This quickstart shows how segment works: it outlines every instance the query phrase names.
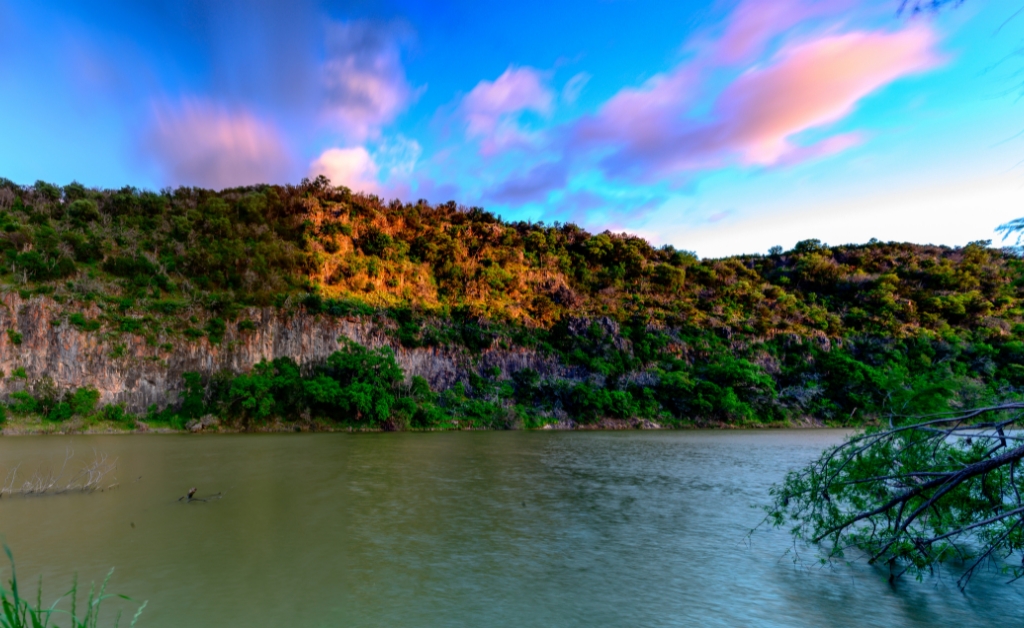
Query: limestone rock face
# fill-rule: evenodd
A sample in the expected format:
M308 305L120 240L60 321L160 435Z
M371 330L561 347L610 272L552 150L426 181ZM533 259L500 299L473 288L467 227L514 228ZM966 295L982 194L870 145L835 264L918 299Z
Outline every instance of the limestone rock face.
M288 356L305 367L320 363L339 347L339 338L347 338L371 348L391 346L408 380L417 375L425 378L434 390L443 390L459 382L468 382L468 374L497 366L504 376L529 367L545 378L586 379L587 373L529 349L491 349L472 357L459 347L405 349L387 335L385 324L369 318L338 318L301 312L289 315L270 308L251 308L243 314L255 323L255 329L240 332L230 324L221 344L212 346L206 337L194 341L176 337L170 350L148 344L144 336L82 331L66 322L66 309L51 298L37 296L24 300L16 293L3 293L0 309L0 396L5 397L48 375L60 390L89 386L101 392L101 404L124 403L128 412L143 413L153 403L159 408L175 402L181 389L183 372L195 371L207 376L222 370L245 372L258 362ZM20 344L16 344L7 330L20 334ZM24 369L26 378L12 376L18 368ZM99 309L83 312L88 318L99 314Z

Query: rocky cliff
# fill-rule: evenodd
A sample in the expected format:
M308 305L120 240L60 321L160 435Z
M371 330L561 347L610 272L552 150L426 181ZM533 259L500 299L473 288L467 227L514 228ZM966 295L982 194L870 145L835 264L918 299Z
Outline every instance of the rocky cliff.
M459 348L404 348L387 334L389 321L363 317L336 318L300 312L288 315L272 308L248 309L244 315L255 323L255 330L240 331L230 324L221 343L213 346L207 339L189 340L178 337L167 344L148 342L144 336L80 330L67 321L67 308L50 298L37 296L25 300L16 293L3 293L0 311L0 329L12 332L0 334L0 397L27 388L42 377L50 377L60 390L89 386L101 392L101 403L123 403L128 411L142 414L152 403L161 408L177 400L184 372L195 371L207 376L225 369L243 373L260 361L288 356L304 366L318 363L337 350L340 338L347 338L369 347L391 346L408 379L417 375L426 378L434 390L442 390L467 379L470 372L497 367L506 375L525 368L532 368L543 376L581 380L588 374L527 349L487 350L475 357ZM79 310L94 318L100 311Z

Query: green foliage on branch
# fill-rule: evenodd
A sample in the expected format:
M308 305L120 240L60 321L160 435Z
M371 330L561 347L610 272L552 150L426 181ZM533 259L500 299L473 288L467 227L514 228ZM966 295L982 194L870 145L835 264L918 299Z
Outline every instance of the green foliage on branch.
M820 544L822 561L859 559L888 568L891 581L907 573L920 579L944 563L954 563L963 567L959 580L962 589L978 570L989 563L1015 580L1024 574L1021 560L1024 555L1024 478L1019 467L1024 456L1024 440L1019 436L1024 404L1012 403L968 411L942 413L936 419L896 422L885 428L871 428L826 451L812 465L789 473L783 483L773 488L774 503L768 507L768 521L775 526L788 528L798 539ZM940 403L943 396L939 391L918 391L918 398L925 406Z

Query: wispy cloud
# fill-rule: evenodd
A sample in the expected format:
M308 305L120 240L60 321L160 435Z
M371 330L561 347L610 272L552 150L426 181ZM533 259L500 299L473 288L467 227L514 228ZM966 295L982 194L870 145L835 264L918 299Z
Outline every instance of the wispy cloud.
M422 153L422 148L418 141L399 135L379 144L374 152L375 159L389 179L405 181L412 175Z
M669 75L652 79L641 90L625 90L611 99L596 116L581 121L572 131L569 151L605 152L600 165L606 176L648 180L685 172L735 165L769 166L802 155L822 154L795 141L802 132L831 124L847 116L861 99L898 78L933 67L940 61L933 48L936 39L930 30L920 25L895 32L858 32L826 36L782 49L767 65L745 71L719 94L710 115L701 118L690 113L692 94L684 67ZM833 140L825 149L853 145Z
M529 110L542 114L548 113L552 107L553 94L545 84L539 71L528 67L520 68L510 67L494 81L482 80L463 99L461 107L467 123L468 131L472 136L492 132L498 123L503 117Z
M730 15L721 34L713 43L705 45L702 58L716 64L731 65L755 61L771 42L803 22L831 14L841 14L848 11L852 2L848 0L774 0L767 2L756 0L744 0L737 5Z
M218 188L246 185L267 182L284 182L291 175L292 161L284 139L275 127L245 109L220 106L198 99L186 99L177 104L163 103L156 106L149 131L144 135L143 148L159 169L165 183L173 185L189 185Z
M561 94L562 101L568 104L574 104L584 88L592 77L588 72L579 72L568 80L563 87Z
M829 132L832 126L851 115L860 101L898 79L939 65L936 35L927 24L918 23L896 30L838 32L834 21L800 35L796 41L780 41L785 31L793 31L795 22L825 15L830 6L783 0L783 10L763 3L742 2L730 17L719 40L707 42L707 54L683 60L669 70L651 77L638 87L624 87L593 112L538 133L546 142L533 141L535 165L522 167L491 187L490 198L509 205L537 202L569 184L576 175L596 172L608 183L685 185L705 171L731 167L783 167L840 153L864 142L867 134L861 131ZM502 127L480 123L475 127L499 135ZM769 48L776 51L762 59ZM498 116L483 118L488 123Z
M636 189L625 192L619 192L611 195L599 193L586 189L564 191L555 198L559 213L564 213L569 220L596 230L621 230L624 226L641 219L659 207L666 200L663 195L640 189Z
M358 141L379 136L380 128L395 119L415 97L417 92L408 83L401 60L401 42L404 32L398 27L363 21L336 23L330 27L327 38L327 59L324 64L325 112L328 119L350 140Z
M527 111L546 116L551 113L555 94L547 85L542 73L532 68L510 67L494 81L482 80L461 101L459 110L465 122L467 135L481 140L481 152L490 155L510 148L528 146L534 143L534 137L520 125L520 115Z
M564 187L567 181L567 171L565 165L557 162L542 163L508 178L489 193L490 198L500 203L519 205L534 202L542 202L546 199L550 191Z

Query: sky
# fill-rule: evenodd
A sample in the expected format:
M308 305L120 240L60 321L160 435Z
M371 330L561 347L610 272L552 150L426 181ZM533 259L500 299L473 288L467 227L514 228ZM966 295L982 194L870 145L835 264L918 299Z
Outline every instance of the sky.
M1019 0L970 0L935 14L897 15L898 0L674 0L582 0L497 2L476 0L105 1L0 0L0 175L21 184L79 182L91 187L239 186L260 183L293 183L323 174L334 183L389 199L481 206L509 220L574 222L592 231L626 231L706 257L761 252L812 237L833 244L891 240L952 245L987 239L1002 243L994 227L1024 215L1024 17Z

